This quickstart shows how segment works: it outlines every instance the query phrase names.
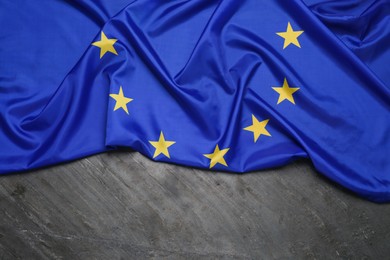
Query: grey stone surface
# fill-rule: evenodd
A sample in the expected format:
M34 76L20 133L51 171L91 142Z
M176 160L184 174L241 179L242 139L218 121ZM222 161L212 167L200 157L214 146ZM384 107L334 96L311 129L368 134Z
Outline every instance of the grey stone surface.
M217 259L385 259L390 257L390 204L379 205L361 199L319 176L307 161L299 161L282 168L246 174L217 173L153 162L136 153L115 152L95 156L70 163L26 173L0 177L0 259Z

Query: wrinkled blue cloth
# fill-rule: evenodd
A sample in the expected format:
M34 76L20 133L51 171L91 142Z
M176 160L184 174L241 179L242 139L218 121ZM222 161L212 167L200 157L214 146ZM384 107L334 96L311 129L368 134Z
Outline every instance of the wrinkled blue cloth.
M390 1L322 1L318 0L270 1L251 0L147 1L55 1L43 0L38 4L23 0L14 0L0 2L0 140L0 173L7 173L31 169L71 160L125 146L130 147L155 160L223 171L244 172L283 165L299 157L310 158L317 170L329 178L367 199L382 202L390 201L390 43ZM115 53L109 51L101 56L101 49L93 44L102 40L102 32L110 39L115 39ZM279 102L282 95L278 92L285 84L297 90L291 96L293 101L286 99ZM289 30L302 33L289 43L280 34ZM262 132L257 139L254 129L255 121ZM126 104L120 106L117 97L126 98Z

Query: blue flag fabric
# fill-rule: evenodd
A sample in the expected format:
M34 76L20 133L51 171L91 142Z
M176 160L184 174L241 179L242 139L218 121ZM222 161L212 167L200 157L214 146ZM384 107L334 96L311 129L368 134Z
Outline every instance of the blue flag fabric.
M390 44L390 1L369 1L359 4L351 0L337 2L320 0L268 1L253 0L155 1L43 1L39 4L18 0L0 3L0 32L0 124L0 173L26 170L71 160L121 147L131 147L154 160L222 171L245 172L283 165L299 157L310 158L317 170L334 181L370 200L381 202L390 201Z

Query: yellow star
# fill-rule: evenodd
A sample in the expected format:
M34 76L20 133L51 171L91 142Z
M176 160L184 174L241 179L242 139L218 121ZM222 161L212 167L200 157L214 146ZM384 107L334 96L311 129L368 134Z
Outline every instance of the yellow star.
M111 96L116 102L114 109L114 111L119 110L117 109L121 108L128 114L129 114L127 106L127 104L133 100L133 99L125 97L123 93L122 85L121 87L120 85L120 89L118 94L110 94L110 98Z
M116 55L118 55L113 45L116 43L117 39L108 39L102 30L101 35L101 40L99 41L93 42L92 45L100 48L100 58L101 58L106 54L104 53L110 52Z
M287 30L286 32L281 32L275 33L278 35L283 38L284 38L284 44L283 49L284 49L291 44L293 44L300 48L301 47L299 42L298 39L298 37L305 31L293 31L291 24L288 21Z
M228 166L224 158L225 154L229 151L230 148L225 148L227 149L220 150L218 144L217 144L213 153L209 154L204 154L204 156L210 159L211 159L210 164L210 169L214 167L217 163L219 163L225 166Z
M258 142L257 141L261 134L268 136L272 136L271 135L265 128L269 121L269 119L264 120L260 122L257 119L253 114L252 117L252 125L249 126L243 129L245 130L253 132L254 136L254 142Z
M162 153L163 154L167 157L170 158L170 153L169 155L168 149L169 147L176 143L177 142L171 141L166 141L164 137L162 130L158 141L149 141L152 146L156 149L154 154L153 157L154 158L155 158Z
M286 79L285 77L284 82L282 87L273 87L274 90L279 93L279 96L277 104L279 104L283 101L287 99L288 100L292 103L295 104L294 98L293 97L293 93L294 93L300 89L298 88L290 88Z

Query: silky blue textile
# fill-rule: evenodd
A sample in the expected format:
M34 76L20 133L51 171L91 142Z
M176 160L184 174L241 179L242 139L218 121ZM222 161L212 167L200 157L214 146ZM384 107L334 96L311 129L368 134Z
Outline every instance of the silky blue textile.
M380 202L390 201L390 44L389 1L352 1L296 0L292 1L244 0L107 1L42 1L38 4L26 1L17 0L0 3L0 139L0 173L7 173L31 169L71 160L121 147L130 147L157 161L231 172L246 172L283 165L297 158L309 158L317 170L329 178L365 198Z
M390 59L390 0L347 0L337 1L323 0L303 0L318 18L334 33L338 36L341 41L358 57L362 60L373 73L388 87L390 86L390 66L387 65Z

